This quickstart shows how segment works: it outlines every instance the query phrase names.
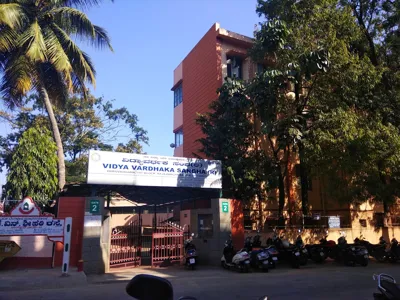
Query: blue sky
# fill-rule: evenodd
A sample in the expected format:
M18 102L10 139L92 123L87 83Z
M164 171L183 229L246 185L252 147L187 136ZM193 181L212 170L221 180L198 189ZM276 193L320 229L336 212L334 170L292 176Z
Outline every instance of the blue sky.
M195 45L215 22L220 23L223 28L252 37L254 26L259 20L255 12L256 0L115 0L114 3L105 2L101 6L91 9L87 12L92 22L106 29L111 37L114 52L96 50L89 47L82 47L91 56L97 71L97 84L94 94L98 96L104 96L106 100L115 99L115 107L125 106L139 117L139 125L143 127L148 131L149 145L143 148L147 153L157 155L173 155L173 150L168 146L175 140L172 132L173 116L173 95L171 90L173 79L173 71ZM11 130L4 124L0 124L0 133L5 134ZM5 184L5 174L0 174L0 184Z

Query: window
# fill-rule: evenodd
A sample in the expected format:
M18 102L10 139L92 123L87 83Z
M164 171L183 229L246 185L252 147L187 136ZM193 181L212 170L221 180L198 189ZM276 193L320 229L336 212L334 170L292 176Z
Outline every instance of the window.
M236 57L229 57L228 55L227 60L227 76L230 78L242 79L242 61L240 58Z
M178 147L182 145L183 143L183 130L181 129L179 130L175 133L175 147Z
M198 229L199 237L202 238L209 238L213 237L213 215L211 214L199 214L198 217Z
M260 64L257 64L257 73L258 75L262 74L265 70L265 68L262 64L258 63Z
M182 84L179 84L174 90L174 107L175 107L182 103Z

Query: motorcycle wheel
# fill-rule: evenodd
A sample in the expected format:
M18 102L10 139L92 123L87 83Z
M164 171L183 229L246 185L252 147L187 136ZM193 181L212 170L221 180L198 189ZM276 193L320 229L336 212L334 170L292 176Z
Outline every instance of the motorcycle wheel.
M292 261L292 268L299 269L300 268L300 264L298 259L296 259Z
M361 266L365 267L368 266L369 261L367 260L369 259L363 259L361 263Z
M271 268L274 269L276 268L276 265L275 261L272 261Z
M374 256L376 257L374 257L378 262L382 263L386 261L386 257L383 255L378 255L380 254Z
M250 272L250 268L247 264L243 269L244 274L245 273L249 273Z

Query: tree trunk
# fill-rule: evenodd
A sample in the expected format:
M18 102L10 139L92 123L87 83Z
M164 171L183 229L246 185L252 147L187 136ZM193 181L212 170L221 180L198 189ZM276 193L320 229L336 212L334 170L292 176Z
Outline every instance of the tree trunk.
M42 87L40 91L47 111L50 122L53 137L57 147L58 167L58 182L59 190L61 191L65 184L65 162L63 146L58 126L54 113L53 108L51 103L46 89Z
M263 200L262 193L260 192L258 192L257 195L259 207L259 225L257 226L259 231L263 230L263 224L264 226L263 219L263 207L262 209Z
M308 181L308 176L307 171L304 165L304 147L300 142L299 145L299 153L300 171L301 191L302 208L303 216L304 219L304 215L308 215L308 188L309 190Z
M283 226L284 224L284 220L283 213L285 201L285 191L284 178L282 174L281 168L282 167L278 166L279 175L278 177L279 183L278 181L279 193L278 217L279 221L278 222L279 226Z

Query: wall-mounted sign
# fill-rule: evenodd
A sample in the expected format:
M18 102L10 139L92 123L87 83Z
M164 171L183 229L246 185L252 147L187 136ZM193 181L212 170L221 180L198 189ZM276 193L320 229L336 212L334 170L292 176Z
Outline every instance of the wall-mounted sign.
M227 202L222 202L222 212L227 213L229 212L229 203Z
M320 220L321 218L321 214L319 213L313 213L312 218L313 216L313 220Z
M26 197L13 208L10 214L0 214L0 235L47 235L51 241L60 241L64 234L64 227L65 219L56 219L52 214L41 214L41 211L30 197Z
M328 222L329 228L340 228L340 217L336 216L329 216L328 218Z
M125 185L148 186L173 187L187 187L214 188L218 189L222 188L221 177L221 162L214 160L193 159L189 158L160 156L134 154L126 153L90 150L89 157L87 183L92 184L112 184Z
M89 206L90 205L89 209L90 213L95 214L99 214L100 212L100 200L90 200Z
M100 215L97 215L93 216L85 216L84 219L84 227L101 227L102 225L102 216Z
M57 242L61 242L64 244L63 251L63 256L62 271L63 275L68 274L69 265L70 245L72 226L72 218L68 217L64 219L57 219L51 214L42 214L39 208L31 197L25 197L11 210L10 214L4 213L0 214L0 236L38 236L43 235L47 236L50 241Z

